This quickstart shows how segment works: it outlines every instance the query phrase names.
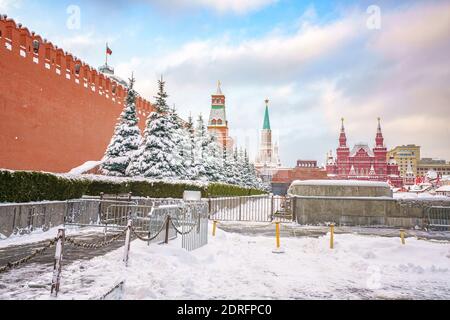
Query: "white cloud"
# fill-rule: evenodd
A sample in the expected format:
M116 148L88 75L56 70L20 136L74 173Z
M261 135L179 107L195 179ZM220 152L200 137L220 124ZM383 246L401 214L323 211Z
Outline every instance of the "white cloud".
M231 11L239 14L243 14L251 11L255 11L276 2L276 0L248 0L244 1L240 0L189 0L199 5L210 7L214 9L219 12L223 13Z
M9 10L21 8L22 0L0 0L0 13L3 14L8 13L9 11Z
M221 14L230 13L240 14L244 14L255 11L259 10L272 4L277 2L279 0L147 0L147 1L157 5L172 9L175 8L205 8L213 10Z
M317 24L315 10L311 7L298 21L298 33L268 32L265 37L249 39L236 44L231 36L186 43L172 52L150 57L137 57L115 69L125 76L135 69L138 79L137 86L144 96L150 98L155 94L158 75L165 74L171 102L176 103L183 116L209 112L210 96L218 79L222 80L228 103L228 114L232 135L238 135L240 143L248 143L252 148L251 153L256 154L256 131L261 127L265 97L271 98L272 127L279 132L282 158L285 165L292 165L297 158L315 158L321 161L326 151L336 148L340 117L346 117L350 140L354 143L360 140L373 144L376 128L376 117L382 116L387 147L407 143L422 144L424 156L443 157L450 159L450 112L448 107L450 100L450 71L448 19L448 4L436 3L424 3L394 12L383 10L383 22L381 31L371 31L365 28L366 14L354 12L328 24Z

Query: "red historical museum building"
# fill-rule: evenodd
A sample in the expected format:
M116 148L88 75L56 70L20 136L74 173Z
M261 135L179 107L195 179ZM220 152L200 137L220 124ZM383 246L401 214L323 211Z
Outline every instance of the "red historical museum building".
M382 133L380 119L378 119L378 125L374 148L370 149L368 145L364 143L359 143L354 146L352 150L347 146L347 139L344 124L344 119L342 119L342 124L336 158L335 159L331 153L328 157L327 166L327 171L329 179L351 180L385 181L396 187L402 187L403 183L397 163L393 158L387 160L387 149L384 144L384 138Z

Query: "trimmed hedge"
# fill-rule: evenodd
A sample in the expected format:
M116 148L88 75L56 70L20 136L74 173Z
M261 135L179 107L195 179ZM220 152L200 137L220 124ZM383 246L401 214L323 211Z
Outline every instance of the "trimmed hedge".
M206 186L199 186L187 183L170 183L161 181L153 182L128 180L121 182L97 179L93 180L85 179L81 176L78 180L59 176L47 173L36 172L12 171L0 171L0 202L12 202L17 203L49 200L50 201L76 199L80 198L84 195L97 196L102 192L106 194L123 194L132 192L133 196L157 198L182 198L184 190L201 191L203 197L219 197L260 195L266 193L260 190L243 188L238 186L216 183L211 183Z

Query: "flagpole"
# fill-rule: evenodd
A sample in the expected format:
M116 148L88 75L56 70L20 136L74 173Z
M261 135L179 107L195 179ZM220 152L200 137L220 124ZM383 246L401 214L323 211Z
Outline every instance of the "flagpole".
M105 50L106 54L106 67L108 64L107 65L108 61L108 43L106 43L106 52Z

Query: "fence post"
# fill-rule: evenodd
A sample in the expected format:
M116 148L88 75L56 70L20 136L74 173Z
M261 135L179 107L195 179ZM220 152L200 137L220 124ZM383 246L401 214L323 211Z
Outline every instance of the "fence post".
M170 215L168 215L166 221L166 227L165 240L165 244L168 244L169 242L169 231L170 219L171 221Z
M55 252L54 268L51 289L51 294L53 297L57 297L60 287L60 280L62 268L63 251L64 247L65 233L65 229L61 228L63 229L59 229L57 237L57 242Z
M276 222L276 248L279 249L280 247L280 222Z
M104 194L102 191L100 194L100 199L99 203L98 210L99 221L101 222L104 217L103 218L102 209L103 209L102 206L102 202L104 195Z
M217 221L218 220L214 220L213 225L213 237L217 236L216 235Z
M401 241L404 246L405 244L405 231L402 229L401 228L400 233Z
M131 218L128 220L127 229L125 241L125 247L124 256L123 260L125 264L126 267L128 262L131 242L131 234L132 224L132 220Z
M272 218L272 222L274 218L274 196L273 194L270 196L271 200L271 210L270 214Z
M208 198L208 214L210 217L212 208L211 206L212 206L211 202L212 202L211 198Z
M281 222L276 222L276 247L272 252L276 254L281 254L285 253L284 249L282 247L281 249L280 234L280 226Z
M242 197L239 197L239 221L242 221Z
M330 227L330 249L334 249L334 234L335 224L331 224Z

